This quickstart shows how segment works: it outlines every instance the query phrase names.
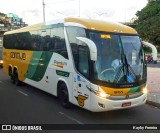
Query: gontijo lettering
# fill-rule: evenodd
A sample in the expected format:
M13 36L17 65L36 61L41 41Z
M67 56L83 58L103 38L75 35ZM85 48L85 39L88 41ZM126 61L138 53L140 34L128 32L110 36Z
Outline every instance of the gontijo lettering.
M26 54L25 53L15 52L11 52L10 54L10 58L15 58L21 60L26 60Z

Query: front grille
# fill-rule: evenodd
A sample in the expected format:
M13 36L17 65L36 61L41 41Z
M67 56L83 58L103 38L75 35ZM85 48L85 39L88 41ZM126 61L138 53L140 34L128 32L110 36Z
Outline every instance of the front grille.
M121 96L109 96L108 99L113 100L123 100L136 98L141 96L142 95L144 94L141 92L140 93L132 94Z

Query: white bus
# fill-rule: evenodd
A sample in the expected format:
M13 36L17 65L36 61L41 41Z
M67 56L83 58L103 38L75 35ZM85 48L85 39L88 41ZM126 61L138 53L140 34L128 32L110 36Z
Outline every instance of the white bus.
M59 97L61 104L65 107L69 107L71 103L91 111L96 112L121 109L133 107L145 104L147 97L146 81L147 79L145 58L140 38L135 30L125 25L103 21L78 18L67 18L63 19L35 25L12 31L6 32L4 36L3 55L4 65L3 69L5 73L9 75L15 84L18 85L22 82L26 83L49 93Z

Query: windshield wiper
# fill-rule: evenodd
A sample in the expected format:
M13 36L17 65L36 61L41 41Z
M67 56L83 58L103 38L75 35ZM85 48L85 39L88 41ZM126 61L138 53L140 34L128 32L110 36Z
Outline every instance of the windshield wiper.
M118 82L116 83L120 82L124 82L123 81L128 83L129 82L130 83L137 80L136 74L135 73L128 62L125 54L123 53L122 52L121 57L122 65L118 70L114 80L114 82Z
M121 78L122 77L126 78L122 75L127 75L125 74L126 72L126 66L123 55L121 53L121 58L122 66L120 67L119 68L115 77L114 82L117 83L121 81L120 77ZM126 80L125 79L125 81L126 81Z
M125 64L126 68L125 66L126 70L126 81L131 82L136 81L137 78L135 73L132 68L128 62L125 54L124 55L125 60Z

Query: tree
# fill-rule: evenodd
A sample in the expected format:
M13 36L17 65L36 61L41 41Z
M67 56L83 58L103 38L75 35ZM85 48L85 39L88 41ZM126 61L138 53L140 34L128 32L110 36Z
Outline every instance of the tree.
M137 12L136 14L138 18L134 23L137 25L136 28L138 32L144 41L145 40L146 40L152 43L157 46L160 46L160 0L148 0L148 2L147 6L142 9L142 10Z

